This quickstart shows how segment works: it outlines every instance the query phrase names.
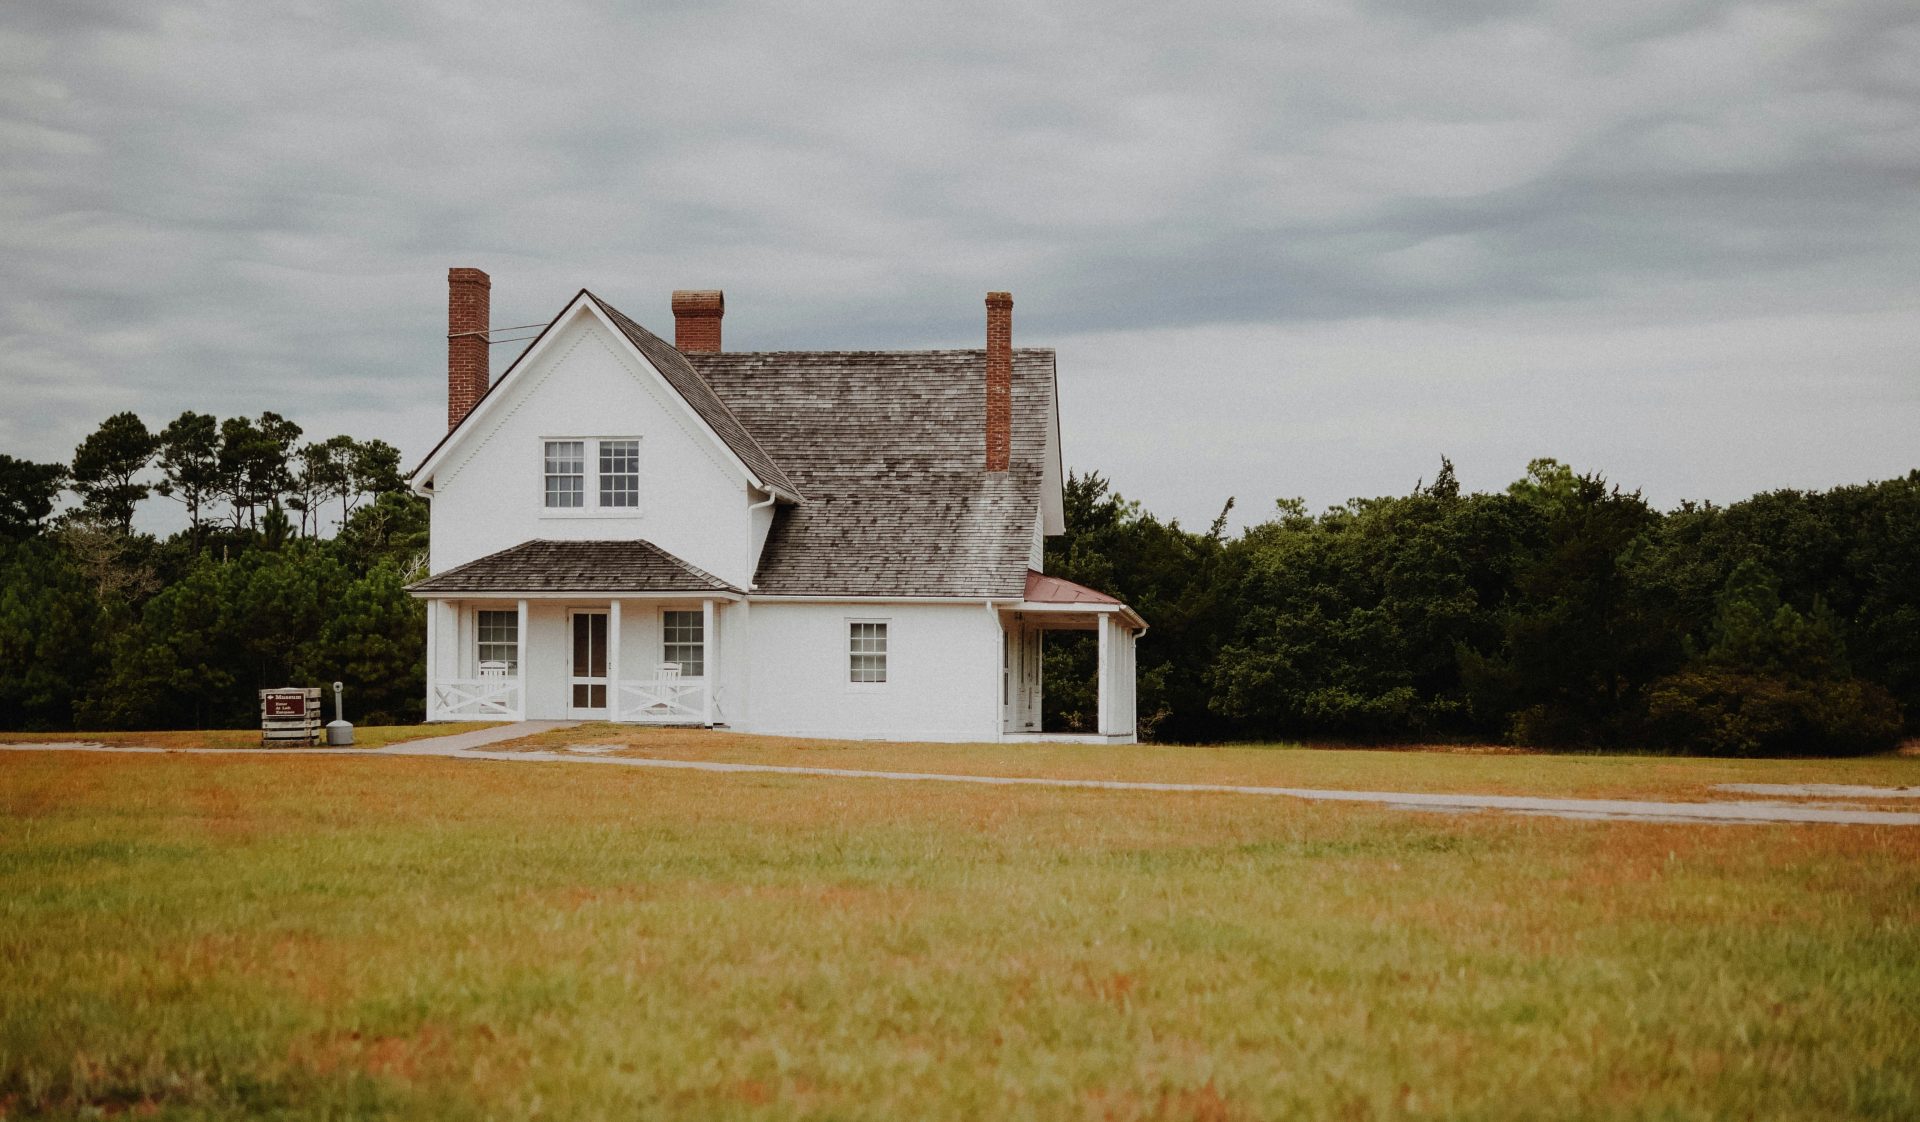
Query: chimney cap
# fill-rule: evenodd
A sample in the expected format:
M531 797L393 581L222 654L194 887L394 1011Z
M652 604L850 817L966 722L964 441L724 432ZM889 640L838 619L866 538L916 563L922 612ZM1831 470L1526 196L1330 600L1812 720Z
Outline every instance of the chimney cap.
M989 291L986 297L986 304L990 307L1012 307L1013 301L1010 292L1000 291Z
M480 269L471 267L451 267L448 272L449 283L476 283L490 287L490 277L486 272Z
M676 290L672 293L671 307L674 314L722 314L724 310L724 295L722 290Z

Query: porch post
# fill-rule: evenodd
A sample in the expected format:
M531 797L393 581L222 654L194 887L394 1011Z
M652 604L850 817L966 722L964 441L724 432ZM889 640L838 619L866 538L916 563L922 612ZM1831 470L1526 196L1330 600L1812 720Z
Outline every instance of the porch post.
M1111 634L1111 616L1101 613L1097 618L1098 657L1096 681L1097 699L1097 733L1108 736L1112 731L1112 710L1113 706L1112 673L1115 652Z
M517 719L524 721L528 710L529 678L529 670L526 659L528 619L528 600L520 599L517 606L516 649L516 671L518 678Z
M425 602L426 643L425 664L425 721L435 720L435 697L439 673L436 638L441 618L441 600L430 599Z
M619 704L622 603L617 597L610 600L609 619L609 635L607 659L608 720L620 721Z
M718 667L715 658L715 601L709 598L702 601L703 623L703 675L704 679L702 724L710 728L714 722L714 711L713 700Z

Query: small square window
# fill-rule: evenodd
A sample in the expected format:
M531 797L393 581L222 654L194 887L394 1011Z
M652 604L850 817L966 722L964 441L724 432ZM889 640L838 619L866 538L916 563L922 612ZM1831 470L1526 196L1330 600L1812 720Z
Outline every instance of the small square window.
M579 508L584 505L585 441L546 441L545 445L544 468L544 486L545 506L549 508Z
M849 621L849 682L854 683L878 684L887 682L888 626L887 622Z

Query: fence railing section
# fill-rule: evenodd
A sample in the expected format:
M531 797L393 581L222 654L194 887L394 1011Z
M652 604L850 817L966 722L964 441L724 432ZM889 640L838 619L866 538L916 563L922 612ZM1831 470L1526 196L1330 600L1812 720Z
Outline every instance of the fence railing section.
M432 692L433 710L428 719L488 720L493 719L523 720L524 702L520 677L490 676L476 678L443 679L434 682Z
M662 676L652 679L620 682L615 690L613 720L622 722L696 724L705 721L707 681L703 678Z

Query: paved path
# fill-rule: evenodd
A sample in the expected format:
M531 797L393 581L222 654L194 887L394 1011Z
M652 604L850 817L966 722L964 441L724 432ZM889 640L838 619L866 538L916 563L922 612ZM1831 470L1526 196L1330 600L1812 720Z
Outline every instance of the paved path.
M1499 811L1557 818L1722 824L1807 823L1920 827L1920 812L1861 809L1765 801L1673 802L1445 793L1366 791L1309 788L883 771L612 756L570 751L489 751L486 746L554 729L573 727L578 722L536 721L402 743L375 749L275 749L267 755L316 754L367 756L420 756L522 763L557 762L737 774L771 774L875 780L1179 793L1213 793L1376 804L1402 809L1441 812ZM263 754L261 749L171 749L54 742L0 745L0 749L30 751L242 753Z
M1493 810L1561 818L1742 824L1761 823L1819 823L1865 825L1920 826L1920 813L1807 806L1789 803L1741 801L1697 803L1462 794L1365 791L1214 784L1194 784L1037 777L1016 777L845 769L589 755L560 752L463 752L459 758L521 761L570 762L736 774L753 773L901 781L1186 793L1217 793L1380 804L1402 809L1450 812Z

